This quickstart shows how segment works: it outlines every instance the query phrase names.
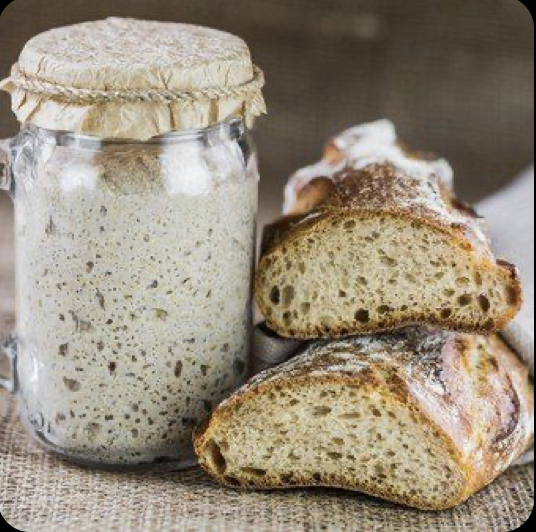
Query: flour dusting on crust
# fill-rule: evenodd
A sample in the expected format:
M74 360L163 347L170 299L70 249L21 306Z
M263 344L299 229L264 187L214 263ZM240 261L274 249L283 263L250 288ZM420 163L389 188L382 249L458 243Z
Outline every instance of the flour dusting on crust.
M436 181L443 187L451 190L453 186L453 171L446 159L435 159L410 153L399 144L394 124L388 120L384 119L351 128L345 131L333 139L326 149L326 156L316 164L304 168L295 173L290 179L285 191L285 201L283 210L285 214L291 213L300 192L315 179L322 177L333 178L344 168L359 170L374 164L383 164L388 163L392 165L403 173L422 181Z
M370 336L359 336L336 340L326 340L310 342L303 348L301 353L285 363L257 374L245 385L235 393L231 400L246 393L261 384L278 381L284 381L302 376L317 377L332 375L359 375L374 365L383 363L398 367L413 378L421 375L428 384L436 393L443 394L444 386L440 383L439 376L435 373L446 348L456 337L455 333L444 331L431 331L425 328L412 327L393 333ZM224 407L230 400L222 402L220 407Z

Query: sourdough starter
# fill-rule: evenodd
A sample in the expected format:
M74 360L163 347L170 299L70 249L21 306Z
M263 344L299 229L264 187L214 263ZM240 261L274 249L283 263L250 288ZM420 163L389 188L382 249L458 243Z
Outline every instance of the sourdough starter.
M18 330L20 345L18 368L22 411L33 432L48 446L88 462L135 464L171 460L186 463L191 459L191 431L218 403L244 381L249 344L251 275L258 187L256 177L247 176L238 146L231 143L213 149L187 145L135 149L120 146L100 151L44 146L17 184Z

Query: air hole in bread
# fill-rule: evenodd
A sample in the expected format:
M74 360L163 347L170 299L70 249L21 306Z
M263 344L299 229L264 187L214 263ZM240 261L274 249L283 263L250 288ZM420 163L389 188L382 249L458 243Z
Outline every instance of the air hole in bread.
M346 222L345 222L343 226L345 230L351 230L355 228L356 226L356 221L354 220L350 220Z
M270 300L273 304L277 304L276 305L280 303L280 290L278 286L274 286L271 290L270 295Z
M313 416L318 417L323 417L328 415L332 410L330 407L320 406L316 407L313 412Z
M305 302L300 304L300 309L303 314L305 314L309 313L311 306L311 304L307 302Z
M288 307L292 302L295 296L295 292L294 287L289 285L284 288L283 293L283 303L285 307Z
M441 318L443 319L447 319L451 317L453 313L452 309L448 308L441 310Z
M341 416L338 416L343 419L359 419L361 418L361 414L358 412L351 412L349 413L342 414Z
M222 475L225 473L227 465L224 457L218 445L215 441L211 440L207 446L209 458L218 474Z
M281 480L283 484L290 485L294 483L293 473L288 473L286 474L284 474L281 476Z
M381 305L377 310L379 314L386 314L392 312L392 310L389 306L385 305Z
M362 323L366 323L370 321L370 314L368 310L364 309L359 309L355 314L355 319L360 322Z
M393 258L388 256L384 256L380 258L381 262L382 262L388 266L393 267L397 265L398 264L396 260L396 259Z
M491 308L491 304L487 296L486 296L482 294L478 297L478 301L481 308L484 312L488 312Z
M467 306L471 304L472 300L472 296L470 294L467 294L463 295L458 298L458 303L462 306Z

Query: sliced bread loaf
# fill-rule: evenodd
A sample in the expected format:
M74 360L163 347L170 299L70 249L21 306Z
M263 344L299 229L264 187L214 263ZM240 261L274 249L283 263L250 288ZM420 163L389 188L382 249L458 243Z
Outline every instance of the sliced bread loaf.
M431 324L462 331L488 332L500 330L518 313L523 297L516 267L494 258L480 218L470 209L459 202L436 174L387 163L372 163L361 169L347 168L331 177L314 180L307 187L315 189L314 208L306 214L285 217L267 228L256 280L257 300L269 326L282 336L300 338L338 337L391 330L412 324Z
M218 481L228 486L262 489L314 486L347 488L422 509L445 509L461 503L504 471L531 443L533 436L533 392L525 369L497 336L487 337L410 329L394 334L312 343L297 357L276 368L260 374L228 400L219 406L208 421L197 429L194 440L201 466Z

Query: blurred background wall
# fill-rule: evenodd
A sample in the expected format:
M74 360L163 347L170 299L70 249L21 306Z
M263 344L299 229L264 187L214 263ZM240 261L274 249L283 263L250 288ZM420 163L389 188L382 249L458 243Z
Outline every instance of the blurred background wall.
M196 23L223 29L242 36L250 45L255 61L265 70L268 82L266 94L270 114L258 122L255 135L261 157L262 185L262 221L276 214L285 180L292 171L317 159L327 137L353 124L382 117L393 118L405 140L416 146L448 156L456 170L458 189L472 201L498 188L533 159L534 135L534 33L531 13L517 0L89 0L15 0L0 14L0 75L5 76L25 42L35 34L52 27L114 15ZM0 97L0 138L13 135L17 129L6 94Z

